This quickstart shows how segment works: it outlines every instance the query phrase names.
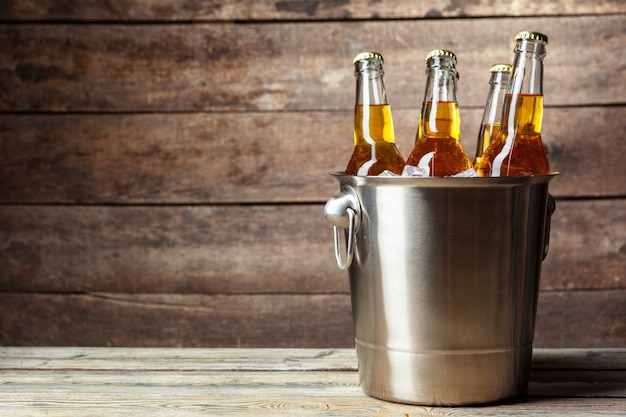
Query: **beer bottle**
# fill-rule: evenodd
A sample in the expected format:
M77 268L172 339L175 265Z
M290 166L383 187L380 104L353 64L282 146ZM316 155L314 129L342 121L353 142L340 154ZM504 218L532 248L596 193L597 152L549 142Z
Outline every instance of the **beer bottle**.
M542 91L543 71L543 59L545 55L545 47L548 42L547 35L535 32L522 31L516 35L515 55L512 68L511 79L505 96L500 130L475 168L480 176L521 176L544 175L549 174L550 168L541 138L541 134L543 114L543 95Z
M407 160L407 166L416 166L425 170L429 175L438 177L449 176L465 171L472 166L468 156L460 143L460 116L457 98L457 87L458 73L456 69L456 55L448 50L433 50L426 56L426 69L427 81L425 94L421 110L419 125L413 150Z
M495 64L490 67L491 74L489 84L490 86L481 124L479 130L475 158L473 163L475 167L483 154L490 144L493 137L498 131L500 127L503 103L510 74L511 66L507 64Z
M383 57L377 52L364 52L355 56L353 62L355 70L356 84L356 101L354 117L354 151L345 171L346 175L370 176L378 175L387 169L396 174L401 174L405 161L395 143L395 136L391 111L387 98L383 77Z

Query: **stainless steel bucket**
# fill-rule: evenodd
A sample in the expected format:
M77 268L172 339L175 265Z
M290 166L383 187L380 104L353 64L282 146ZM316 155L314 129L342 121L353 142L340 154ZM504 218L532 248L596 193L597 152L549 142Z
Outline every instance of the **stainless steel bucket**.
M342 192L328 200L323 214L334 227L335 254L339 268L349 270L354 326L361 388L369 395L390 401L428 405L463 405L491 402L523 394L528 385L541 262L547 253L550 219L555 203L548 193L548 183L554 176L494 178L425 178L336 176Z

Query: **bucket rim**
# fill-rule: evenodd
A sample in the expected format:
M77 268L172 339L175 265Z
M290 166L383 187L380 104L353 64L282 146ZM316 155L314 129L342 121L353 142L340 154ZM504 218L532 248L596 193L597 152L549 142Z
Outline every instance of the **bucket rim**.
M552 172L547 175L508 177L414 177L392 176L361 176L347 175L342 172L329 173L342 184L349 184L355 186L393 186L429 188L472 188L495 187L505 187L526 186L547 183L560 174L560 172Z

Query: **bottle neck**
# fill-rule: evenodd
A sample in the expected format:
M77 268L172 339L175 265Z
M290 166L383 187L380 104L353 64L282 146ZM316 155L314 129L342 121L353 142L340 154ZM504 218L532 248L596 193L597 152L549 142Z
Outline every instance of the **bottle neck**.
M356 89L356 102L354 116L354 145L367 145L372 146L385 143L395 143L393 123L387 99L383 75L382 62L378 60L365 60L355 63Z
M490 75L492 76L491 77L489 83L492 89L493 88L500 88L504 87L506 89L507 86L509 82L510 76L510 72L495 72Z
M503 108L501 131L506 134L508 138L514 138L520 129L536 134L540 134L542 126L543 108L543 93L542 89L543 75L543 59L545 55L545 44L541 42L527 39L522 39L517 41L512 69L511 80L508 87Z
M417 140L432 139L452 139L459 140L460 136L460 117L457 99L457 82L458 74L453 66L430 65L427 70L427 81L426 90L420 116L420 122L417 134Z
M357 79L356 98L356 105L370 106L371 105L381 105L388 104L385 87L383 76L384 72L382 70L366 69L355 74Z
M492 126L500 123L502 111L502 106L507 89L510 73L508 72L495 72L491 74L490 83L489 81L490 87L488 97L483 116L483 124L488 124Z
M545 56L545 46L543 43L525 39L516 42L515 53L512 71L511 81L507 90L507 94L518 94L543 95L543 59Z
M425 92L424 101L441 102L450 102L457 101L457 84L458 74L453 66L434 65L427 69L427 83Z

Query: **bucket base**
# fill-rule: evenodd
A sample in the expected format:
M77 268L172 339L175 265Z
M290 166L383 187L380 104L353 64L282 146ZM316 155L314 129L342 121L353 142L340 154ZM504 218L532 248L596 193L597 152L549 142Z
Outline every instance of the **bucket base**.
M401 403L440 406L456 406L489 403L525 394L528 384L532 351L532 345L517 348L505 349L441 350L422 352L407 352L362 343L357 340L356 346L359 369L360 385L366 394L384 400Z

